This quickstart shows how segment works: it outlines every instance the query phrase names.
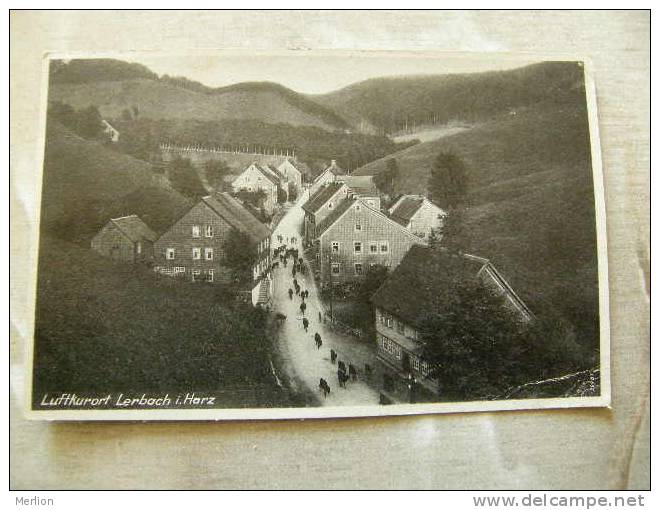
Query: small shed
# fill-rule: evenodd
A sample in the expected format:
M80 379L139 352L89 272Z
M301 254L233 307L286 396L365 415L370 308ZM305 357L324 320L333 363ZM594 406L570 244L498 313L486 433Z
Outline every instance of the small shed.
M119 140L119 131L115 128L108 122L102 118L102 122L104 127L104 132L107 136L110 141L114 143L118 142Z
M158 237L136 214L124 217L111 219L92 240L91 245L92 249L102 255L118 261L131 262L147 261L153 259L153 244Z

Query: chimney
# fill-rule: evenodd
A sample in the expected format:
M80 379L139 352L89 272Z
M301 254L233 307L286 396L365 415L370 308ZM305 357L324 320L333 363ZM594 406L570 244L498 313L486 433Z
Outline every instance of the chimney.
M337 160L333 159L331 161L331 166L334 166L332 167L336 166L336 161Z

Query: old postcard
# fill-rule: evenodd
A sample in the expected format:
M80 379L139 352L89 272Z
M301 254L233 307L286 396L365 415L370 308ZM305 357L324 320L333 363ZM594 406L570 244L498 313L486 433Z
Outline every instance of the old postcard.
M603 406L610 404L607 266L604 210L594 84L586 63L579 59L502 55L363 52L216 52L181 54L49 55L44 64L44 145L34 332L27 415L40 419L260 419L387 415L467 411Z

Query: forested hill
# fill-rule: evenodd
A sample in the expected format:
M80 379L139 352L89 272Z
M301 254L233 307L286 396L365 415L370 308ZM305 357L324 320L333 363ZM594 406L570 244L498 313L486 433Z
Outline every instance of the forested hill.
M343 118L324 106L296 92L276 83L266 82L241 83L225 87L211 88L183 77L159 76L143 65L108 59L84 59L86 60L52 61L51 66L49 99L69 104L77 109L96 104L104 116L117 119L126 111L132 112L134 106L140 115L154 119L194 119L201 120L246 119L272 123L282 123L298 126L313 126L331 131L348 129L348 125Z
M541 102L556 102L560 104L583 101L584 80L582 64L577 62L544 62L510 70L463 74L387 77L370 79L324 95L312 95L308 97L340 115L353 126L366 126L367 131L390 134L403 130L406 126L432 124L444 124L452 121L479 122L513 110L521 110Z
M553 310L575 325L581 343L596 348L598 344L598 277L593 182L587 109L584 99L580 105L540 103L514 115L505 114L457 134L416 145L365 165L354 172L359 175L376 175L388 168L388 160L395 159L398 172L393 184L395 193L428 193L427 183L436 157L442 153L451 153L463 160L467 168L467 210L462 231L456 236L464 250L490 259L538 316Z

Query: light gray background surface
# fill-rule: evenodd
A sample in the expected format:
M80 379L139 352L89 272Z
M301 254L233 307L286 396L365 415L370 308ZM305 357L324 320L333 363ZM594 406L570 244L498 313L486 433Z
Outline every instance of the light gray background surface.
M646 12L267 12L21 12L11 13L11 156L11 332L10 486L15 489L80 488L461 488L616 489L649 487L650 274L650 14ZM504 412L393 418L221 423L66 423L26 422L22 416L25 358L32 330L36 258L36 216L41 158L39 114L43 54L48 51L107 52L138 50L177 51L202 48L410 50L567 53L592 59L598 101L608 229L611 313L612 409Z

